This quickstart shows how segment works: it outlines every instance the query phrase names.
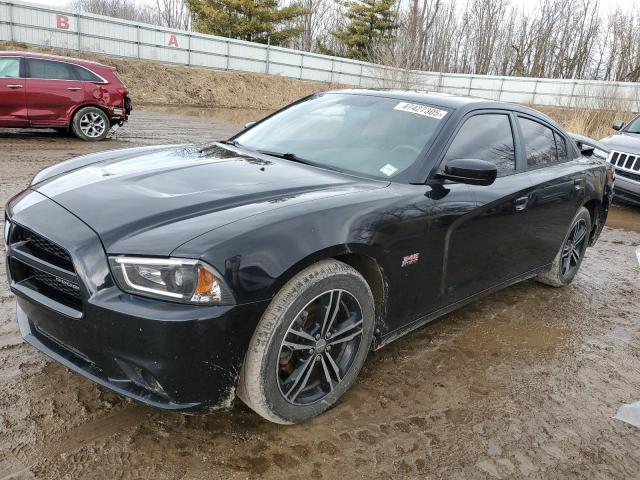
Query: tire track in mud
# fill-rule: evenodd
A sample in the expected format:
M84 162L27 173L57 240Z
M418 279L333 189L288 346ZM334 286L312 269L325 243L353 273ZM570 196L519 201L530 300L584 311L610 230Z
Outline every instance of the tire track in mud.
M132 405L110 415L98 418L76 427L62 435L53 438L49 438L34 445L15 448L10 452L11 458L0 461L0 480L8 480L24 474L30 473L32 469L41 463L46 463L56 457L64 458L69 454L98 441L103 440L128 430L137 428L140 424L148 420L149 408L142 406ZM9 463L9 468L2 464ZM36 458L36 461L28 460Z

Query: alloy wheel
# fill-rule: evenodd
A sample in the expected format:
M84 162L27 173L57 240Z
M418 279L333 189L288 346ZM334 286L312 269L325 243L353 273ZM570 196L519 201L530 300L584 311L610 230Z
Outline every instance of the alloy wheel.
M561 257L561 275L564 278L573 273L579 266L587 236L587 225L584 219L580 219L572 228L562 250Z
M360 305L354 296L345 290L335 289L323 293L316 297L299 312L289 327L280 346L277 368L277 375L280 392L287 401L296 405L308 405L318 402L332 392L345 376L352 365L359 349L363 331L363 317Z
M81 117L79 124L79 126L84 135L91 138L95 138L101 136L104 132L106 128L106 123L103 117L98 114L94 112L88 112Z

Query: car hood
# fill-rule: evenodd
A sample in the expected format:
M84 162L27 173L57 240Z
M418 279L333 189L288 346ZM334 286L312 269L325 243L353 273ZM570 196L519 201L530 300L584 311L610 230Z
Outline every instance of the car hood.
M599 140L610 149L614 150L618 150L629 153L640 153L640 134L633 134L622 132L624 133L609 136Z
M194 146L180 146L162 149L119 152L112 152L111 156L100 155L97 161L38 183L31 187L59 204L82 220L99 235L107 252L111 254L138 254L167 256L180 245L202 234L243 218L301 202L318 200L329 196L344 195L386 186L387 182L360 179L336 172L256 154L251 154L216 144L204 147Z

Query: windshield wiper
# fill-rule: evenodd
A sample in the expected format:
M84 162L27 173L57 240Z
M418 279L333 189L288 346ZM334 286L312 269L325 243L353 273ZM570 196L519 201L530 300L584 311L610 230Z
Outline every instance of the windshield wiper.
M236 140L224 140L217 142L219 143L227 145L229 145L237 147L241 147L242 145Z
M288 152L284 153L277 152L264 150L256 150L262 154L293 161L304 164L309 165L317 165L310 161L297 156L296 154Z

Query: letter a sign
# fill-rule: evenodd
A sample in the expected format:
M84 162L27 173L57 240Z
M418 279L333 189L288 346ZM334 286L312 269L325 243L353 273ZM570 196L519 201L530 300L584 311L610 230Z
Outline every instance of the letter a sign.
M174 34L169 35L168 46L177 47L179 47L178 41L176 35Z

